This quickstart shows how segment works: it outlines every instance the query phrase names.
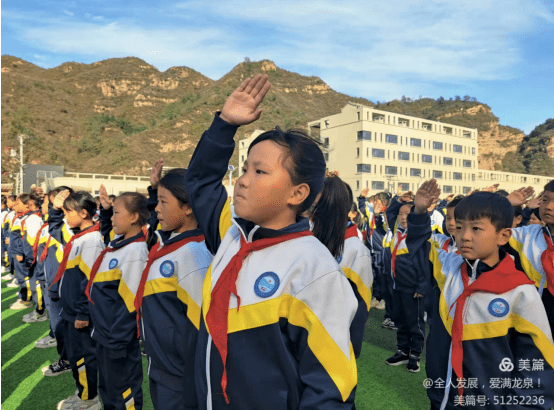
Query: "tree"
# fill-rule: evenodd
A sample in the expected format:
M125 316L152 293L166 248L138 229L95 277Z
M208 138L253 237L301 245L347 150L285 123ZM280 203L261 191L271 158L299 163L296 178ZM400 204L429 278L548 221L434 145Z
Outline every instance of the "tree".
M470 101L471 97L468 95L466 95L463 97L463 101Z
M244 60L246 63L250 63L251 61L249 57L245 57Z
M445 100L444 97L440 96L436 101L440 104L443 104Z
M460 101L461 99L462 98L458 95L455 96L455 101Z

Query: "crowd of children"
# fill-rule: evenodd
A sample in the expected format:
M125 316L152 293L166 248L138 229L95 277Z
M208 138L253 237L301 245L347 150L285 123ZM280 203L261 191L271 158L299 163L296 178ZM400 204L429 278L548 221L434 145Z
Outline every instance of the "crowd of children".
M551 408L554 403L554 242L554 179L535 200L531 187L509 192L480 192L439 200L440 191L435 180L425 181L415 194L398 192L394 197L385 192L369 197L365 189L355 203L351 188L336 175L328 175L321 145L300 130L264 132L252 142L231 203L222 182L235 147L234 137L238 127L258 120L262 111L259 106L270 87L266 75L246 79L229 98L199 142L187 169L173 169L162 177L163 159L153 165L147 197L130 192L110 197L102 186L98 198L62 186L48 192L2 197L2 271L20 293L11 309L35 308L21 319L27 323L50 320L50 334L34 344L38 348L58 347L59 359L42 370L47 377L72 371L77 389L75 394L58 402L58 409L142 409L142 354L147 357L150 394L155 409L353 409L358 380L356 362L361 352L370 307L385 311L382 327L397 331L396 353L385 361L387 365L405 365L410 372L420 372L420 355L427 344L426 373L431 385L426 386L432 409L476 408L475 397L486 397L486 408Z

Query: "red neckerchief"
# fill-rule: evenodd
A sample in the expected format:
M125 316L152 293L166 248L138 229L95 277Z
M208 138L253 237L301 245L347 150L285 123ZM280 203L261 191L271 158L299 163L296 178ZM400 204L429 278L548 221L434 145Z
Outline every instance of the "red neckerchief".
M443 250L447 252L449 251L449 246L452 241L451 237L450 239L449 237L445 242L442 247L442 251ZM456 250L455 252L456 254L460 254L459 250Z
M464 285L464 289L460 296L455 300L456 307L453 321L451 338L452 340L452 348L451 361L452 367L459 379L463 379L463 348L462 344L463 328L463 309L467 298L472 294L476 292L483 292L497 294L502 294L512 290L521 285L528 284L535 284L522 272L517 270L514 262L508 254L504 258L493 270L482 273L474 282L469 285L469 278L467 270L467 263L463 263L461 267L461 277ZM459 396L463 396L463 387L458 387ZM451 311L454 304L450 308Z
M96 260L91 270L85 293L90 302L94 304L90 297L90 287L92 286L95 277L98 271L106 253L110 253L120 249L123 247L116 248L108 246L101 252L99 256ZM125 245L126 246L132 243L139 242L145 242L146 239L142 230L141 232L141 236L132 241Z
M397 242L393 249L391 261L392 261L392 272L394 277L396 276L395 271L395 264L397 251L400 244L407 236L407 232L406 231L403 235L399 230L397 233Z
M40 261L43 262L46 258L48 253L49 245L50 242L52 238L52 236L50 235L47 240L45 247L42 252L41 254Z
M543 231L545 241L547 245L547 249L542 253L541 258L541 262L547 278L547 288L550 293L554 296L554 245L551 237L547 233Z
M64 250L63 258L51 286L55 283L59 281L62 277L65 271L68 259L71 252L73 241L89 233L95 232L100 230L99 224L97 223L92 226L92 227L81 232L71 237L70 241L65 245Z
M191 237L188 237L168 245L162 246L161 242L154 245L149 252L147 263L143 271L139 285L135 298L134 305L136 311L137 331L137 337L140 337L140 329L139 325L140 315L140 311L142 304L145 286L150 268L154 261L182 247L191 242L201 242L205 240L204 234Z
M31 211L23 215L28 217L24 219L23 219L21 223L21 229L23 230L25 226L27 218L31 216L32 214L36 214L37 215L41 218L42 218L41 212L39 211Z
M348 227L346 231L345 238L345 240L350 238L353 237L358 237L357 226L355 225L351 225L353 226Z
M247 243L242 235L240 236L241 246L240 250L232 258L221 274L211 293L211 302L206 317L207 324L214 343L220 354L223 362L223 371L221 383L224 397L227 404L229 404L229 399L226 393L227 379L226 367L228 334L228 318L230 295L234 294L238 299L237 312L240 306L240 298L237 292L236 283L238 275L244 260L250 253L264 249L292 239L313 235L310 230L286 234L273 238L260 239L253 242Z
M45 222L41 227L38 232L35 239L33 246L33 263L37 262L36 261L39 243L42 231L44 228L48 227L48 222Z

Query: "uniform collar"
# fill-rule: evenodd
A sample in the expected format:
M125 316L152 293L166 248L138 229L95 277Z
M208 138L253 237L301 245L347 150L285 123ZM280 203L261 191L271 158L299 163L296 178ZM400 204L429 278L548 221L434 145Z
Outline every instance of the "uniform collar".
M505 259L503 258L509 257L503 249L499 249L499 254L500 258L498 263L491 267L485 263L478 259L477 262L473 261L473 267L466 258L464 263L468 264L467 265L467 272L470 277L475 276L476 280L482 273L493 270ZM475 274L473 273L475 270Z
M187 238L196 236L203 235L202 229L194 229L192 230L186 231L172 238L170 238L173 231L166 231L156 230L156 234L163 246L171 244L182 240Z
M302 218L297 222L279 230L275 230L261 227L252 222L237 217L232 220L238 227L248 242L268 238L274 238L286 234L300 232L310 230L309 218Z
M121 248L135 240L139 238L143 235L142 231L136 235L132 237L125 239L124 240L124 235L119 236L115 238L112 242L110 242L109 246L115 249Z

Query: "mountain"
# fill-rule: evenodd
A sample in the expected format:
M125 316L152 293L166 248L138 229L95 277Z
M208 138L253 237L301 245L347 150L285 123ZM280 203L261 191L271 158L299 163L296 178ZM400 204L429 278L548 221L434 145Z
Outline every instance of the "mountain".
M239 139L249 136L256 128L268 130L278 125L282 128L305 127L307 122L336 113L349 101L382 109L479 129L480 163L486 167L508 167L503 160L507 153L517 153L525 137L521 131L500 125L488 106L475 101L456 101L421 99L414 101L404 99L376 105L367 99L353 97L334 91L318 77L307 77L277 67L269 60L240 63L216 82L189 67L174 67L162 72L140 59L131 57L105 60L91 64L69 62L52 69L44 69L14 56L4 55L2 59L2 182L9 182L9 172L17 172L18 163L9 156L9 148L19 148L18 134L25 134L25 162L60 165L71 171L114 174L147 175L148 169L159 157L163 157L167 166L187 166L193 151L203 131L209 127L215 111L220 110L227 97L246 77L260 72L267 73L273 85L262 105L264 113L258 122L238 129ZM509 164L523 160L518 155Z

